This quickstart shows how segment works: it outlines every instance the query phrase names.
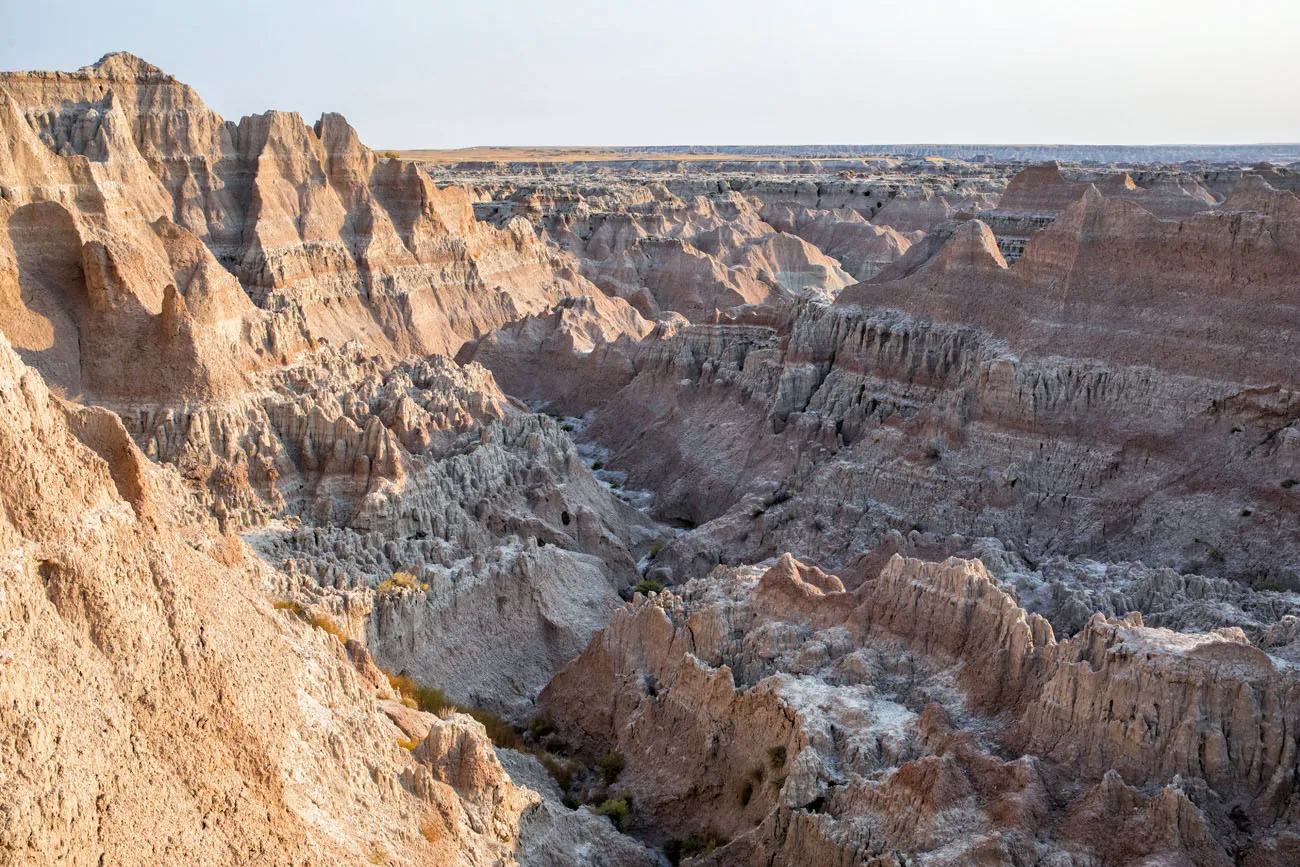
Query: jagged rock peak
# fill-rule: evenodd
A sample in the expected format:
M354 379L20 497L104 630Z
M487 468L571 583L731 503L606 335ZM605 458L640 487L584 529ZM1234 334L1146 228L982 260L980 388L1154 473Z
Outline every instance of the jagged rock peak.
M129 52L116 50L105 55L94 64L79 69L77 73L90 77L112 80L139 81L176 81L175 77L167 73L158 67Z

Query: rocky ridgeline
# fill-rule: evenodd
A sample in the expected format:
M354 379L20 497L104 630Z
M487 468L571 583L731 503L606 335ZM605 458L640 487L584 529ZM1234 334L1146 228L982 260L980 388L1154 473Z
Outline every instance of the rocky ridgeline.
M541 707L562 734L591 755L616 749L628 762L621 777L647 834L729 841L704 863L1007 863L1132 863L1175 856L1193 864L1284 864L1297 856L1294 839L1281 832L1295 816L1295 679L1285 664L1272 660L1231 627L1193 635L1144 626L1140 615L1109 620L1098 614L1072 639L1057 641L1048 622L1021 609L975 561L928 563L896 556L856 590L786 555L769 568L720 568L707 578L630 605L543 693Z

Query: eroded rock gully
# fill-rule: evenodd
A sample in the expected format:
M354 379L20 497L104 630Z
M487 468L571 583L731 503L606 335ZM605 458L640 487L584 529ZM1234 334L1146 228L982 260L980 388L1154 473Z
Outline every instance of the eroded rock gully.
M0 560L0 864L285 863L715 865L1280 865L1300 862L1296 777L1300 638L1300 383L1292 349L1300 300L1300 174L1274 165L1091 167L853 155L446 165L375 155L338 114L310 124L282 111L226 122L177 79L126 53L71 73L0 73Z

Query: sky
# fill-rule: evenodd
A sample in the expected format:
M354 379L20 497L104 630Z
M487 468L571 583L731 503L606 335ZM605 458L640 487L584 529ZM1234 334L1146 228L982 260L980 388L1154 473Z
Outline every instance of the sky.
M116 49L133 52L193 86L211 107L230 120L272 108L297 111L310 121L325 111L341 111L374 148L444 148L484 145L556 145L988 143L1243 143L1300 141L1300 0L1096 0L1090 3L1055 0L823 0L797 3L772 0L661 0L656 3L494 0L369 2L241 0L152 3L93 0L0 0L0 69L77 69Z

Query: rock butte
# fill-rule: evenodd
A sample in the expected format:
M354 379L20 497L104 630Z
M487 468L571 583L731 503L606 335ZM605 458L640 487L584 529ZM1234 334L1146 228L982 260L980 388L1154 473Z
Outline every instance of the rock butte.
M1059 149L1080 164L1030 164L1004 149L977 159L956 146L926 160L878 149L487 151L471 159L378 156L338 114L311 124L282 111L226 122L178 80L130 54L113 54L75 73L0 73L0 865L223 864L703 865L1264 867L1300 863L1300 198L1296 167L1242 164L1239 149Z

